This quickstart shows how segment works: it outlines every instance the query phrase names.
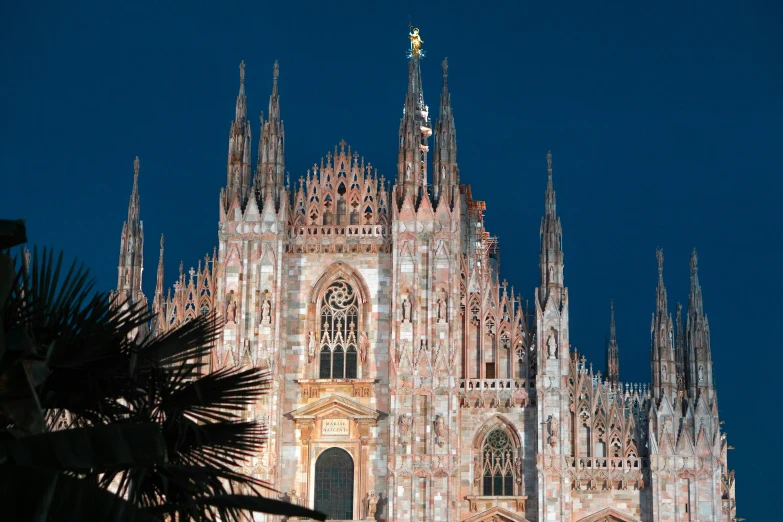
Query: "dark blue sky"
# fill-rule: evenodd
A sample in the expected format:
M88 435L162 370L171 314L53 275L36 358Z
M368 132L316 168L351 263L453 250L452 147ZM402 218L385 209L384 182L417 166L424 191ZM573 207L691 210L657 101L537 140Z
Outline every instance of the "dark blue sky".
M677 300L687 301L690 250L697 247L724 427L734 447L729 463L737 469L739 515L755 521L771 509L777 478L760 453L783 453L781 420L771 406L783 361L775 325L781 325L781 165L783 161L783 9L774 2L554 3L508 7L454 3L397 2L387 9L369 7L370 2L227 2L175 8L144 2L104 2L7 2L0 6L0 206L4 218L26 218L32 243L62 249L88 263L103 290L115 287L120 228L127 212L134 156L141 157L141 210L147 238L145 292L152 298L160 232L166 233L167 285L174 283L180 259L190 268L216 245L219 188L224 184L228 133L238 87L238 64L244 58L255 154L258 135L257 115L267 107L274 59L280 60L282 112L287 131L286 164L294 180L343 138L390 178L395 175L398 127L405 94L408 15L420 29L427 56L422 62L426 103L437 109L442 57L448 56L462 182L472 184L474 197L487 202L487 228L500 238L502 274L529 298L537 281L538 226L543 209L546 151L552 149L559 214L562 218L573 344L602 369L609 299L616 301L622 380L649 381L649 324L655 304L656 246L663 247L671 311Z

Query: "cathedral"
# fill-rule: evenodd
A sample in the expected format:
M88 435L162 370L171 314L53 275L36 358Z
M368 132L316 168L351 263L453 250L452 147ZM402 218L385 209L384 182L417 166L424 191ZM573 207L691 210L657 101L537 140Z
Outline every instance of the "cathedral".
M269 482L288 500L327 513L330 520L432 521L455 522L735 521L734 473L727 467L727 440L721 430L711 356L709 323L703 308L696 252L691 255L688 305L670 312L663 272L663 251L657 250L658 278L650 336L651 383L631 384L621 381L612 306L605 375L597 372L571 347L569 335L569 292L564 283L563 227L557 214L551 154L547 154L539 261L540 282L526 301L500 276L497 241L484 227L485 202L474 199L470 185L460 183L454 118L448 86L448 63L444 59L439 111L435 125L423 97L421 73L422 39L412 28L404 109L400 123L396 177L388 180L343 140L290 186L285 177L285 135L275 61L268 114L262 114L256 168L251 167L251 125L247 117L244 61L229 138L225 187L220 191L217 248L185 273L183 264L173 290L164 291L163 237L152 308L155 318L144 335L157 335L214 309L225 325L209 366L213 369L247 364L270 371L270 391L245 415L269 428L268 444L241 471ZM116 296L142 305L143 227L140 219L137 157L127 223L123 224Z

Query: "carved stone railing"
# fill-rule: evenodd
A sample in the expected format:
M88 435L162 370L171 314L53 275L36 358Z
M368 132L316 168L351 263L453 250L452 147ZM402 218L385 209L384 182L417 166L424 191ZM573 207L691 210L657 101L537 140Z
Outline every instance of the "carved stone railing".
M618 457L614 458L606 457L567 457L568 467L579 469L596 470L618 470L622 471L639 470L644 466L644 461L640 458L622 458Z
M462 379L459 384L459 390L462 407L524 407L530 405L535 395L527 385L526 379L504 378L506 379Z
M520 513L525 513L527 496L476 496L470 495L465 497L469 504L469 508L470 512L477 512L480 508L485 509L491 507L500 505L507 502L513 505L515 510Z
M388 234L388 227L384 225L307 225L303 226L295 226L290 228L290 234L292 237L301 236L314 236L318 237L325 236L372 237L386 237Z

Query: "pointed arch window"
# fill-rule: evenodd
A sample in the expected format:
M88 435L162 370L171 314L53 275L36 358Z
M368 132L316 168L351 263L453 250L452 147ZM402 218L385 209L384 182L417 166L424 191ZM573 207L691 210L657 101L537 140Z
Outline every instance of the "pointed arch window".
M514 483L522 480L517 475L522 464L517 462L519 456L507 432L499 427L489 433L485 439L483 447L483 476L482 495L487 496L514 496Z
M321 300L320 319L321 325L319 367L319 379L357 379L358 356L357 347L357 335L359 316L358 297L353 287L344 278L339 278L329 285L325 291Z

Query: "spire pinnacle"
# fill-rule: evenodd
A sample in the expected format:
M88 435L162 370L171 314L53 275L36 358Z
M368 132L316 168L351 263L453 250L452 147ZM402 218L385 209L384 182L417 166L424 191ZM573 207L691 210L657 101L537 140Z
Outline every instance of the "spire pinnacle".
M619 349L617 344L614 309L613 299L610 303L610 335L607 343L606 364L606 375L607 379L610 383L615 384L619 381Z
M614 304L612 299L610 302L610 335L612 342L616 341L616 329L614 309Z
M245 81L245 64L244 60L242 60L239 66L240 72L240 84L243 88L244 87Z
M448 90L448 59L446 56L442 62L442 69L443 81L442 92L447 94Z
M552 155L551 150L549 150L546 156L547 162L547 167L548 175L551 179L552 173Z
M278 60L275 60L273 67L273 94L276 95L278 91L279 66L279 64Z
M698 255L696 249L694 248L691 254L690 259L690 264L691 276L697 276L698 272Z

